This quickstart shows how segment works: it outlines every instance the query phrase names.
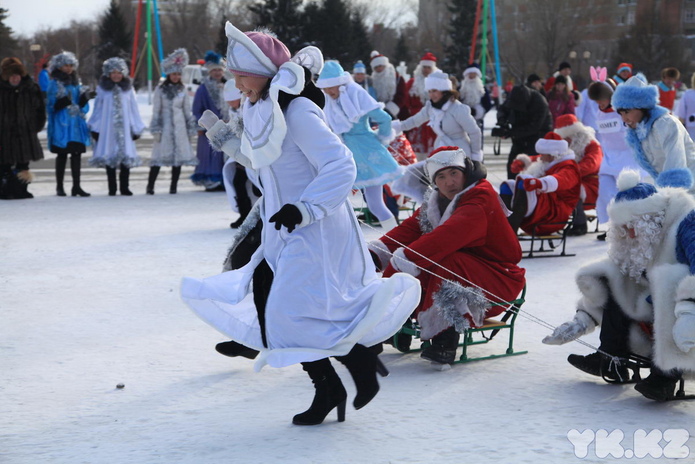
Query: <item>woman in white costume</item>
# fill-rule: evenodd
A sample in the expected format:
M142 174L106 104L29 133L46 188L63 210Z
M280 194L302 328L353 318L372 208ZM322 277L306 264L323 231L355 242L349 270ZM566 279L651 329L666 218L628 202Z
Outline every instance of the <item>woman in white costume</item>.
M357 392L353 404L357 410L366 405L378 392L377 369L383 376L387 371L368 347L382 341L397 331L419 302L420 290L417 280L402 273L387 279L378 279L348 198L356 173L355 164L349 151L327 125L321 107L325 97L311 82L309 70L292 61L285 45L267 32L242 32L227 22L226 31L229 39L227 65L246 100L243 107L244 128L241 149L236 155L237 161L245 166L250 179L261 188L260 214L263 224L261 245L244 268L202 280L184 278L182 285L182 297L201 318L237 342L259 351L255 368L260 369L265 363L278 368L301 362L317 390L311 408L293 418L294 425L313 425L321 423L329 412L338 407L338 420L343 420L347 394L328 357L333 356L346 365L356 384ZM213 145L226 152L226 143L233 138L230 127L210 112L203 115L200 121Z

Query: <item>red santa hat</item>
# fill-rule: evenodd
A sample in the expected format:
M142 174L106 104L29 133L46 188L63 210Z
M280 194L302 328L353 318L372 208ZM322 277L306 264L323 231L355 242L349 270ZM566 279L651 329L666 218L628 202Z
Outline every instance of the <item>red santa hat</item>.
M569 148L567 141L563 140L561 136L554 132L548 132L544 137L536 142L535 148L538 154L546 154L558 158L566 154Z
M631 74L633 69L633 68L631 64L623 62L618 65L616 73L618 74L623 71L629 71Z
M370 64L371 68L373 69L378 66L384 65L385 66L389 64L389 59L385 56L378 52L378 51L375 50L370 53L370 59L371 57Z
M566 114L558 117L555 122L555 132L563 138L563 139L572 138L573 135L579 132L584 132L586 128L576 117L574 114Z
M426 161L425 166L426 173L434 183L434 178L437 172L444 168L455 167L459 168L465 171L466 167L465 160L466 156L464 151L460 148L455 146L444 146L436 149L430 154Z
M437 57L430 52L426 52L422 57L419 64L422 66L428 66L433 68L436 67L437 61Z

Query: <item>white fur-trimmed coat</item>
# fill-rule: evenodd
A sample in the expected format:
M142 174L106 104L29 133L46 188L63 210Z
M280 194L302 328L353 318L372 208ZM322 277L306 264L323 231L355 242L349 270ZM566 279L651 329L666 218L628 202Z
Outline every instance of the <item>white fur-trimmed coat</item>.
M197 133L197 124L192 113L191 100L183 86L172 98L160 85L155 89L153 97L153 112L149 130L153 134L161 134L161 139L153 144L151 166L168 166L197 165L198 161L192 147L191 138Z

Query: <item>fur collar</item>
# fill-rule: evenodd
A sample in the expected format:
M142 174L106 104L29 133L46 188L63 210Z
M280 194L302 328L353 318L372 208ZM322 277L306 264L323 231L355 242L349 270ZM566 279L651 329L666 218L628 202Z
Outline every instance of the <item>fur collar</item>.
M167 99L172 100L182 91L185 89L185 86L180 82L176 84L172 83L166 83L161 85L161 90L163 94Z
M108 91L112 91L117 84L120 87L122 91L126 91L130 90L132 82L128 76L123 76L123 78L118 84L106 76L101 76L99 83L99 87L100 87L104 90Z
M635 129L627 127L627 131L626 140L632 149L635 151L636 159L641 167L654 178L656 179L659 173L656 170L648 161L642 147L642 141L648 137L655 121L669 112L665 107L657 106L649 111L649 116L640 122Z
M77 75L74 71L70 74L65 73L59 69L54 69L51 74L51 78L62 83L64 85L70 86L71 85L75 86L80 85L79 79Z
M450 218L464 194L480 183L475 182L457 194L449 203L443 213L440 210L439 192L431 187L425 194L424 201L420 211L419 219L419 223L422 233L429 233Z

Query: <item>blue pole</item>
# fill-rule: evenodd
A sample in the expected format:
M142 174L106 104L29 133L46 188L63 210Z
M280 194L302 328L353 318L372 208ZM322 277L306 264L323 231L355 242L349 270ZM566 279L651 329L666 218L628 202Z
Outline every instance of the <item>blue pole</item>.
M492 22L492 30L494 49L495 68L497 85L501 88L502 86L499 51L498 36L495 5L495 0L490 0L490 11Z
M161 69L161 64L164 58L163 54L163 50L161 32L158 8L158 4L157 0L153 0L154 11L155 21L155 25L157 37L158 52L160 65L160 70L162 74L162 77L166 77Z

